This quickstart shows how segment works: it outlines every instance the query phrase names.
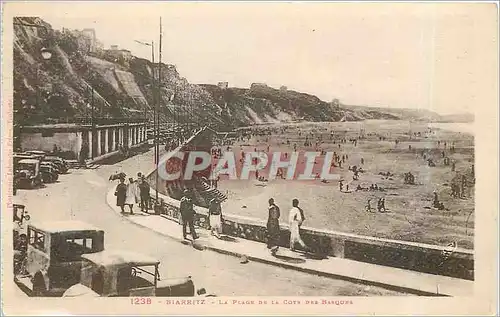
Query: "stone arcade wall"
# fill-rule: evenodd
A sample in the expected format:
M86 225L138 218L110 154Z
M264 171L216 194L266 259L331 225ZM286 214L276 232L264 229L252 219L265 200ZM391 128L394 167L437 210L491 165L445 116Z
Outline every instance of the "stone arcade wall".
M363 262L411 270L426 273L448 276L470 280L474 280L474 255L473 250L457 249L418 243L385 239L306 227L301 227L301 235L305 243L314 248L317 253L326 256L331 256L350 259ZM266 232L266 221L257 219L227 214L227 210L223 211L223 233L227 235L251 240L263 243L267 243ZM155 212L173 221L179 222L180 217L179 206L179 201L160 193L165 191L164 187L159 190L159 199ZM195 225L206 229L210 228L207 208L195 206L196 213ZM280 245L287 248L289 244L290 232L287 224L281 224L281 232ZM149 175L150 181L154 180L154 170ZM154 188L155 183L151 181L151 187ZM152 188L152 198L156 194ZM180 151L180 147L174 151Z

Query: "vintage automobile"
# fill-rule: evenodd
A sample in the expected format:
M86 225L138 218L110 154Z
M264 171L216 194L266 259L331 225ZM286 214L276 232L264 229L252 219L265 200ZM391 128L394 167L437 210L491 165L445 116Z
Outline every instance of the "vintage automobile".
M23 152L16 155L18 155L31 156L29 157L37 159L41 161L43 160L45 156L44 154L40 154L29 152Z
M67 162L63 159L59 157L55 156L45 156L45 157L43 160L43 161L50 162L56 165L60 174L64 174L68 172L68 166Z
M40 165L40 170L42 175L42 179L44 183L52 183L58 180L59 176L58 170L55 168L54 164L47 162L42 162Z
M161 279L158 268L160 263L158 260L149 256L134 252L117 250L105 251L89 254L82 255L83 260L80 283L72 286L63 295L63 297L126 297L145 296L168 297L189 297L203 294L206 290L200 289L195 294L195 287L191 277L178 278L172 279Z
M27 150L29 151L25 151L25 153L33 155L40 156L42 160L43 159L46 157L47 153L43 151L37 150Z
M44 165L52 167L56 173L57 172L58 174L62 174L62 172L60 166L54 162L48 161L46 161L45 159L41 161L41 164Z
M30 216L24 205L18 204L13 204L13 224L14 222L13 235L14 249L26 249L27 245L27 223L30 219Z
M85 254L99 252L104 250L104 231L85 223L77 221L62 221L58 222L30 223L27 230L28 243L25 261L25 274L17 274L14 278L19 287L32 296L60 296L71 286L80 282L80 276L83 260L81 255Z
M27 249L27 222L31 219L24 205L18 204L13 204L13 238L14 260L14 271L17 275L22 269L23 265L23 261L25 257Z
M14 167L15 171L15 177L18 181L19 187L24 187L26 186L30 188L34 188L42 184L42 177L40 169L40 160L36 159L20 159Z
M25 159L34 159L41 160L39 156L32 155L27 153L14 153L13 156L13 164L16 165L20 160Z

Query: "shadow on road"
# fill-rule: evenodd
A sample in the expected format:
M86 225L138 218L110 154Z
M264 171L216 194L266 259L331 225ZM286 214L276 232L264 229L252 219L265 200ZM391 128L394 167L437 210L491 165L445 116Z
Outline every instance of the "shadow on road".
M285 262L298 264L299 263L304 263L307 261L301 258L298 258L289 256L281 255L276 254L275 257L280 260Z
M230 236L225 235L221 235L220 240L224 241L233 242L239 242L238 240Z
M306 253L301 256L305 257L306 259L317 260L324 260L329 258L327 256L323 254L318 254Z
M122 154L117 154L105 159L99 161L99 165L113 165L133 157L134 156L146 153L150 150L149 146L138 148L131 151L130 151L128 156L126 156Z

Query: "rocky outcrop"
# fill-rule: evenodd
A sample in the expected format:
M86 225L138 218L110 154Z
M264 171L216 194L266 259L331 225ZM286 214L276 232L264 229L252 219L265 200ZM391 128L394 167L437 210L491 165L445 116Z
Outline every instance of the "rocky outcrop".
M51 26L39 18L17 18L14 27L14 100L15 122L68 122L77 118L89 118L92 106L96 117L145 117L152 118L153 108L158 98L153 92L152 80L153 72L157 78L160 66L145 59L134 57L127 50L124 56L103 49L98 45L94 45L91 50L84 32L73 30L53 30ZM263 123L301 121L355 121L367 119L397 119L426 117L439 118L437 114L417 113L406 110L349 106L336 102L325 102L315 96L286 89L275 89L263 84L254 84L249 89L220 87L206 84L196 85L190 83L178 73L174 65L162 64L159 110L162 122L192 122L196 125L207 124L222 130L227 130L239 126ZM41 56L45 48L53 55L47 60ZM41 27L28 26L19 24L36 25Z

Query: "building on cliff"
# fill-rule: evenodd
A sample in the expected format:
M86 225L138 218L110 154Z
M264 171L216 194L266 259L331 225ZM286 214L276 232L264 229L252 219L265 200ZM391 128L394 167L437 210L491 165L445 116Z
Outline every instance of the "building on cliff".
M74 30L63 28L62 33L66 35L71 35L75 37L77 46L79 51L83 52L86 54L91 53L95 53L99 52L104 48L101 42L97 40L96 35L95 29L91 28L86 28L82 30Z
M221 89L227 89L228 87L228 82L218 82L217 86Z
M268 88L267 84L263 83L252 83L250 89L264 88Z
M129 66L129 63L132 58L132 54L131 51L125 49L121 49L116 45L112 45L109 47L111 48L104 51L105 58L113 62L115 62L127 67Z
M85 37L86 43L88 47L88 52L95 53L97 49L96 44L96 34L95 29L89 28L87 28L82 30L82 33Z

